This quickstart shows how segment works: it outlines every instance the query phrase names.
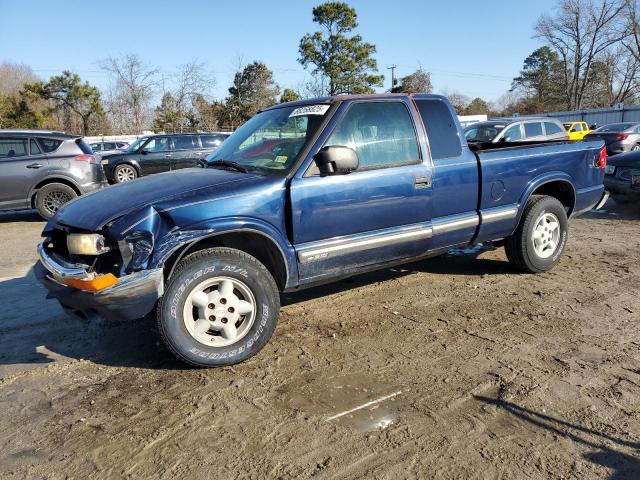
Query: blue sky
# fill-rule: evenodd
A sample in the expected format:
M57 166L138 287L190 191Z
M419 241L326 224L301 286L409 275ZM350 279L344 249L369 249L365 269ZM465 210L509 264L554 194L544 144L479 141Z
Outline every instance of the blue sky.
M136 52L149 64L156 66L169 78L178 65L191 61L204 62L216 78L215 96L221 99L225 96L240 56L246 63L256 59L265 62L274 72L275 78L281 87L298 87L310 73L297 63L299 39L307 32L315 31L311 11L320 1L295 0L279 1L196 1L188 0L160 1L54 1L0 0L0 61L22 62L30 65L43 79L69 68L98 86L105 87L106 78L97 65L102 58ZM454 90L470 96L494 100L509 89L511 80L519 71L526 56L539 46L539 41L532 38L534 24L540 13L553 11L555 0L478 2L473 0L443 1L395 0L391 2L356 0L347 2L358 12L359 27L356 31L376 46L379 71L385 74L385 89L389 88L390 72L386 67L396 63L398 76L409 74L420 65L431 73L435 91Z

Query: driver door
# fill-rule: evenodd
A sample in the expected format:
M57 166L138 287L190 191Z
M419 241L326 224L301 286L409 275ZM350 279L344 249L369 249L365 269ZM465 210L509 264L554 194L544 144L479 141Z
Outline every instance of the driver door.
M300 279L303 284L342 275L393 260L418 256L427 252L430 246L431 230L431 164L422 160L414 121L408 104L401 100L378 101L355 101L342 106L342 116L323 146L347 146L356 151L359 163L358 170L347 174L321 176L314 162L304 175L293 178L290 189L293 241L298 257Z
M148 175L167 171L171 170L172 152L168 136L152 137L143 147L139 156L138 164L139 163L142 175Z

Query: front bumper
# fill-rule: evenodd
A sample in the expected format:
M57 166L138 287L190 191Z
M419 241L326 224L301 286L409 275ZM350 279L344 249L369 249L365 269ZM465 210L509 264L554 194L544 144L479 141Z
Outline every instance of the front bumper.
M70 264L45 248L44 244L39 244L38 249L40 260L35 267L35 275L48 291L47 298L56 298L67 312L87 317L91 314L97 314L110 319L132 320L144 317L153 309L157 301L164 294L164 278L162 269L145 270L120 277L117 284L97 292L82 291L64 284L64 279L89 279L93 276L84 265Z

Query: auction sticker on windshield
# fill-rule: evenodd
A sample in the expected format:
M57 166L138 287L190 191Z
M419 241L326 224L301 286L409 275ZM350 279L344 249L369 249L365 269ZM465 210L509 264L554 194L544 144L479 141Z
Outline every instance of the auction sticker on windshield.
M302 116L307 115L324 115L328 109L329 109L330 105L324 104L318 105L310 105L297 108L293 110L289 116L290 117Z

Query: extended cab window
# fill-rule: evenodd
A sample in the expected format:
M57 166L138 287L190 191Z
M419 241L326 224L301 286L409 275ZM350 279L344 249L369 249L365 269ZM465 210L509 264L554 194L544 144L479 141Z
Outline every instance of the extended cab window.
M414 126L406 106L400 102L367 102L365 103L353 103L324 146L344 146L354 149L358 155L359 165L358 170L387 166L393 166L419 162L419 151Z
M27 139L17 138L0 138L0 158L10 158L24 156L28 155L27 146Z
M432 159L435 160L461 156L461 143L456 124L449 109L445 103L436 99L431 100L416 100L416 104L425 126L431 152Z
M540 122L534 122L530 123L524 123L525 135L526 138L530 138L539 136L543 136L542 123Z

